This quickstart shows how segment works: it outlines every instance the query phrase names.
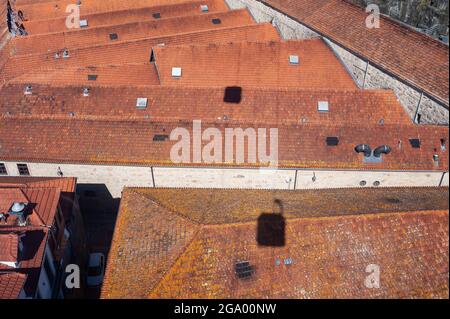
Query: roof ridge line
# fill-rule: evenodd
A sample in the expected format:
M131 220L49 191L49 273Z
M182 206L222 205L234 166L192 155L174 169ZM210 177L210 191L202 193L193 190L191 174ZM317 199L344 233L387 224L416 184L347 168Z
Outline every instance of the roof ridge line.
M299 217L285 218L286 222L288 220L293 222L306 221L312 221L344 219L350 219L359 217L367 219L392 216L396 215L407 216L405 215L437 214L449 214L449 210L441 209L425 209L421 210L404 211L394 212L388 212L368 213L354 214L356 213L328 216L304 217ZM256 220L252 221L236 222L231 223L213 224L202 224L204 228L214 228L230 226L230 227L246 225L254 224L258 221Z

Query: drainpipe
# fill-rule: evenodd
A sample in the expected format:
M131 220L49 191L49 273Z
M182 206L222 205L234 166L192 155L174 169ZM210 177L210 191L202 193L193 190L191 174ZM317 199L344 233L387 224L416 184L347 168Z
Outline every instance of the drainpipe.
M364 91L365 87L367 74L369 65L370 64L368 60L367 62L364 75L362 88Z
M419 124L421 123L418 123L418 115L421 103L423 96L423 92L421 92L421 94L415 111L414 120L413 118L414 123Z

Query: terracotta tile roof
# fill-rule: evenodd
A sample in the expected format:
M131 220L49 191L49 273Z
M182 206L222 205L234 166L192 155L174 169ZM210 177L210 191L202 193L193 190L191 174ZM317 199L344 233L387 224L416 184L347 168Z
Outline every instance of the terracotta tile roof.
M129 63L144 63L149 61L150 57L151 47L155 46L162 43L166 45L177 44L200 43L213 43L237 41L255 41L278 40L279 36L275 28L268 23L254 25L231 27L180 34L127 41L122 41L71 50L69 59L54 59L55 52L15 56L10 57L8 62L0 73L0 84L5 81L31 71L37 72L40 69L49 69L86 66L115 65ZM0 53L6 54L7 48Z
M247 191L247 200L235 201L236 192L225 190L203 190L178 190L178 204L174 205L173 190L141 189L125 189L122 199L102 291L102 298L394 298L448 298L448 209L431 211L410 211L400 205L393 210L393 199L387 206L375 200L379 196L392 198L406 196L412 198L417 193L426 194L431 189L396 189L395 195L386 190L373 190L377 195L360 192L359 207L377 206L378 212L363 208L362 215L352 215L359 210L335 201L339 205L331 211L331 205L323 211L323 200L315 192L289 191ZM259 214L273 212L273 201L283 195L283 207L299 212L311 205L330 217L289 216L285 221L285 245L281 247L265 247L257 244L255 231ZM381 273L380 289L365 289L366 268L370 263L379 265ZM239 279L234 269L238 261L248 261L253 268L251 278ZM190 201L192 192L201 197L208 210L200 213L207 219L195 217L199 202ZM222 210L222 206L227 210L221 213L232 218L218 224L208 216L215 209ZM339 190L328 190L321 193L331 199L333 194L342 199L346 196ZM247 215L249 207L251 216L246 222L233 220ZM433 190L441 199L446 196L445 191ZM358 197L354 192L347 192L350 201ZM412 275L402 276L406 272Z
M27 276L23 274L12 272L7 272L3 273L0 273L0 299L18 299L20 295L21 291L24 286Z
M58 188L63 193L71 193L75 192L76 186L76 177L39 177L17 176L0 176L0 187L14 187L29 188L33 187L38 188Z
M199 5L207 5L210 12L223 12L228 10L228 8L223 0L199 0L172 4L155 5L150 5L145 7L133 8L129 8L122 10L89 14L83 14L84 3L81 9L81 20L87 19L89 28L108 25L112 25L151 20L203 14ZM36 20L23 23L27 32L29 35L67 31L66 21L66 17L46 20ZM152 15L159 13L159 17L156 18Z
M45 249L47 241L49 226L53 225L59 204L63 207L66 203L63 201L70 200L67 194L73 194L76 183L76 178L53 178L11 177L0 177L0 213L4 213L8 212L13 202L22 202L31 203L31 211L28 215L28 222L26 226L18 226L15 222L14 216L8 216L6 223L0 220L0 260L5 261L9 261L3 259L7 250L14 260L19 262L18 268L11 268L4 264L0 265L1 270L17 274L19 276L25 276L22 285L28 297L34 295L40 274ZM19 255L17 254L18 248L18 240L19 236L22 244L24 248ZM5 283L1 282L0 286ZM8 240L4 239L8 236Z
M19 238L17 234L4 234L0 233L0 262L18 262Z
M365 59L369 60L373 65L378 66L448 105L449 87L449 46L386 17L381 16L381 28L366 29L365 22L367 15L363 9L341 0L320 1L314 0L288 1L284 0L257 0L285 13L340 45L349 49Z
M274 207L274 200L277 199L283 203L283 216L288 219L302 218L325 217L340 215L353 215L372 214L376 213L435 210L449 210L448 193L449 187L414 187L412 188L381 188L325 189L292 191L274 190L228 189L224 190L191 188L184 189L170 188L131 188L137 193L144 198L143 201L152 201L171 212L175 212L193 223L209 225L243 223L256 221L262 212L272 211ZM138 201L127 199L125 203L132 205L127 209L133 209ZM126 194L130 196L132 192L130 191Z
M24 37L16 37L9 42L8 49L11 55L20 55L41 52L54 52L61 51L65 48L69 50L88 46L111 43L110 35L115 33L118 37L116 41L125 41L146 38L167 36L182 33L195 32L216 29L256 24L252 19L248 11L243 9L217 13L210 13L201 15L171 18L115 25L83 29L79 29L71 31L38 35L32 35ZM221 24L213 24L211 20L217 18L221 20Z
M2 198L0 198L0 212L5 214L8 213L11 206L14 202L32 203L33 205L32 210L29 216L29 225L39 227L45 225L52 225L54 220L61 193L60 189L56 188L38 188L34 187L28 188L22 188L18 187L14 188L8 187L4 187L0 183L0 193ZM0 223L0 226L12 226L16 223L12 215L8 217L6 225Z
M265 86L278 86L321 89L319 88L350 89L356 88L354 81L333 53L322 40L305 40L301 41L291 41L255 43L245 42L222 44L196 45L173 47L153 47L156 63L162 85L202 86L206 83L211 86L218 85L224 86L228 85ZM172 67L182 67L182 77L172 77ZM290 55L297 55L299 59L299 65L292 65L289 61Z
M184 3L189 1L187 0L134 0L129 3L119 0L97 1L99 0L83 0L82 6L81 10L82 14L92 14L104 12L111 12L132 9L141 8ZM28 20L46 20L61 17L66 17L65 8L70 4L75 4L70 0L58 0L56 1L52 1L38 2L34 1L30 2L17 1L15 6L16 10L22 10L24 14L24 18Z
M232 104L224 102L225 88L151 87L140 86L100 87L91 87L88 99L82 96L83 86L53 86L32 84L34 93L30 96L23 95L24 86L30 84L24 77L21 84L10 83L1 89L0 116L13 115L50 115L57 117L67 118L68 112L73 112L80 116L88 116L98 118L118 119L151 117L154 121L174 121L192 119L201 119L205 121L214 121L225 115L233 121L259 123L298 124L302 118L309 124L328 124L343 123L355 125L377 124L382 120L387 124L412 125L412 121L398 101L394 93L388 90L303 90L295 88L243 88L240 104ZM135 106L137 97L145 97L149 99L148 106L145 110L138 110ZM329 113L321 113L316 110L319 101L329 101ZM87 86L91 86L85 75L82 79Z
M122 85L126 84L131 85L159 85L160 83L155 65L148 63L130 64L112 65L98 66L76 67L69 67L46 70L31 70L27 73L11 81L14 83L35 83L58 84L68 85L72 84L88 86ZM88 75L96 75L96 80L90 80Z
M174 165L170 159L170 151L175 141L152 141L155 135L168 134L177 127L183 127L192 133L192 125L191 121L167 122L155 122L150 119L117 120L99 119L84 119L75 117L68 119L58 119L42 116L37 118L13 117L0 119L0 159L45 162L122 164L129 165ZM274 125L245 123L245 127L262 128L278 128L278 162L281 167L316 168L375 169L400 170L431 170L442 171L448 169L448 147L441 151L441 139L447 141L448 127L400 125L373 125L355 126L338 124L330 125L299 124L293 125ZM375 147L388 144L392 149L391 153L383 157L382 163L364 163L362 154L358 154L353 150L359 143L365 143ZM202 122L203 128L214 126L221 131L223 137L225 127L235 128L243 125L221 120L214 122ZM327 136L338 136L340 140L338 147L328 147L325 142ZM413 148L409 142L409 138L421 138L421 148ZM440 157L437 166L432 157L436 154ZM251 164L238 164L234 163L226 165L261 165L261 163ZM26 132L22 128L27 127Z

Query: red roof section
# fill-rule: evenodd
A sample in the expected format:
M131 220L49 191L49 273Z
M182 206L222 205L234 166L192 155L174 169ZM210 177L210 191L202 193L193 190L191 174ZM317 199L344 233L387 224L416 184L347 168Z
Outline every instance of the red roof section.
M39 276L47 240L49 226L53 225L59 204L64 205L60 200L62 193L66 194L74 192L76 185L76 178L44 178L22 177L7 177L0 177L0 212L7 215L7 219L0 221L0 261L10 261L19 263L17 268L12 268L4 264L0 264L0 298L17 298L20 291L23 286L27 296L34 296ZM8 215L9 210L14 202L22 202L30 204L30 210L27 214L27 226L17 226L15 216ZM24 248L19 255L19 239ZM12 277L5 277L1 271L7 271Z
M222 44L157 47L153 48L160 81L164 85L199 86L207 84L211 86L229 86L238 85L242 86L295 87L306 89L314 89L333 88L337 90L342 89L355 89L356 85L341 63L322 40L305 40L303 41L278 41L254 43L246 42ZM172 67L182 67L182 76L176 78L172 76ZM292 65L289 59L292 54L299 58L299 65Z
M202 0L200 1L193 1L177 3L171 3L160 5L155 5L150 2L148 7L128 8L122 10L89 14L84 14L84 2L80 12L81 14L80 20L88 20L88 28L110 25L124 24L133 22L146 21L184 16L190 16L204 14L201 10L200 5L207 5L210 12L223 12L229 10L224 2L220 0ZM66 22L66 17L56 18L55 19L27 21L24 24L27 33L31 35L38 34L60 32L67 31ZM155 15L159 13L158 17L153 16Z
M18 260L18 254L19 246L18 248L19 242L19 238L17 234L4 234L0 233L0 262L17 262Z
M276 40L280 38L277 32L270 24L266 23L260 24L222 28L202 31L149 38L96 45L85 48L75 49L70 50L70 59L54 59L54 52L41 54L37 53L24 56L12 56L4 67L0 74L0 83L5 82L10 79L27 73L31 71L35 73L39 70L45 73L55 69L66 68L72 68L86 66L120 65L132 62L135 63L146 63L150 60L151 47L164 43L165 45L194 43L213 43L237 41L257 41Z
M9 272L1 273L0 271L0 299L19 299L21 291L26 281L27 277L25 274L18 273L14 272Z
M415 201L414 197L433 197L432 203L446 202L448 189L429 188L358 190L324 190L319 193L313 191L164 189L133 188L124 190L102 290L102 298L448 298L448 204L440 210L423 210L422 201ZM282 203L285 226L285 245L278 247L267 247L257 244L257 221L262 214L274 212L274 199ZM364 284L368 267L371 263L380 266L381 280L379 289L367 289ZM248 261L254 271L248 279L239 279L234 266L240 261ZM410 199L419 211L409 210L402 204L393 204L395 199Z
M126 41L144 38L159 37L184 33L203 31L222 28L249 25L255 24L247 10L235 10L225 12L163 19L122 24L67 31L63 32L38 35L32 35L25 37L16 37L9 42L7 48L11 55L21 55L40 52L43 53L54 52L53 54L64 49L73 50L71 49L101 44L107 44L116 41ZM221 24L213 24L211 20L216 18L221 19ZM117 40L111 40L110 34L117 34Z
M436 126L372 125L359 126L347 125L316 125L312 124L276 125L245 123L228 123L225 119L214 122L202 122L203 128L216 127L225 137L224 128L278 128L279 147L278 152L278 163L280 167L315 168L323 168L403 170L424 170L443 171L448 169L448 147L441 151L441 139L447 142L448 128ZM173 122L155 122L150 119L108 120L83 118L61 119L41 116L37 118L16 117L1 121L0 132L0 158L7 160L17 160L34 162L45 162L152 165L176 166L170 159L170 150L177 141L153 141L155 135L169 135L172 130L179 127L185 128L192 133L192 125L191 121ZM372 147L388 145L392 148L392 152L384 157L382 163L365 163L361 155L354 151L355 146L364 142ZM325 141L328 136L338 136L340 140L338 147L328 147ZM409 142L409 138L420 138L421 148L413 148ZM234 163L215 165L245 166L266 166L262 163L248 164ZM20 127L27 127L27 131L21 134ZM437 163L432 158L436 154L440 157ZM192 163L196 165L214 165L202 163ZM203 141L202 146L206 145L207 141ZM247 150L244 156L247 160Z
M70 111L78 117L94 119L143 119L151 117L155 121L172 121L201 119L205 121L214 121L227 115L228 121L269 124L275 123L287 125L298 124L303 121L309 124L327 124L346 123L346 125L371 124L379 124L382 119L385 124L412 125L409 115L405 112L392 91L386 90L306 90L294 88L243 88L240 103L236 105L224 102L225 91L224 87L187 87L109 86L96 86L86 83L90 89L88 98L82 96L84 86L76 86L66 85L62 86L38 85L33 84L33 95L23 95L23 90L26 83L16 84L17 79L1 89L3 98L0 102L0 115L6 119L12 116L50 116L54 118L67 119ZM148 98L148 107L141 111L135 107L137 97ZM329 101L329 113L317 112L318 101Z
M449 46L442 43L409 27L384 16L381 17L380 28L370 29L366 27L365 22L368 15L364 9L341 0L258 0L290 16L324 36L364 58L368 60L374 65L384 69L410 84L417 87L448 106L449 86Z

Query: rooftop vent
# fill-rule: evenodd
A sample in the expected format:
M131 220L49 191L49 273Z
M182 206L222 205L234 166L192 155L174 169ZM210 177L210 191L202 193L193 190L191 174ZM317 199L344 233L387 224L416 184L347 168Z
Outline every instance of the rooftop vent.
M96 81L98 76L93 74L89 74L88 77L88 81Z
M26 226L26 213L27 203L19 202L14 202L11 207L8 214L17 216L19 226Z
M82 20L80 20L80 28L84 28L88 27L88 20L84 19Z
M56 59L59 59L60 57L60 55L57 51L54 55L55 60Z
M62 56L64 58L69 58L70 54L69 56L69 52L66 48L65 50L64 48Z
M32 86L29 85L25 87L24 94L27 95L31 95L32 93Z
M233 103L237 104L241 102L242 96L242 88L240 87L234 86L232 87L227 87L225 88L224 101L226 103Z
M318 104L318 111L321 112L328 112L329 110L329 105L328 101L319 101Z
M213 18L215 19L212 19L212 23L216 25L221 24L221 19L217 18Z
M331 136L326 138L326 142L328 146L337 146L339 143L339 138L334 136Z
M372 153L372 151L369 145L365 144L360 144L355 147L355 151L358 153L364 153L365 158L366 157L370 157Z
M153 18L158 19L162 18L161 17L161 14L159 13L156 13L152 14Z
M209 12L209 8L208 5L200 5L201 12Z
M168 135L164 135L156 134L155 136L154 134L153 141L156 142L165 141L169 139L169 136Z
M84 88L83 91L83 95L84 97L88 97L89 95L89 88Z
M172 77L181 77L182 75L182 68L180 67L172 67Z
M235 265L235 270L236 274L239 279L245 279L249 278L253 275L254 271L254 268L252 267L248 261L243 261L241 262L237 262Z
M421 143L420 139L409 139L409 141L412 147L415 148L420 148L421 144Z
M382 155L380 154L389 154L391 152L391 148L390 147L386 145L381 145L383 146L380 146L375 149L374 148L373 155L374 157L378 158Z
M117 33L113 33L109 34L109 36L110 40L114 41L112 40L118 40L118 36Z
M290 64L297 65L299 64L299 59L298 55L291 55L290 54L289 59Z
M137 109L146 109L147 107L148 99L146 98L137 98L136 105Z

